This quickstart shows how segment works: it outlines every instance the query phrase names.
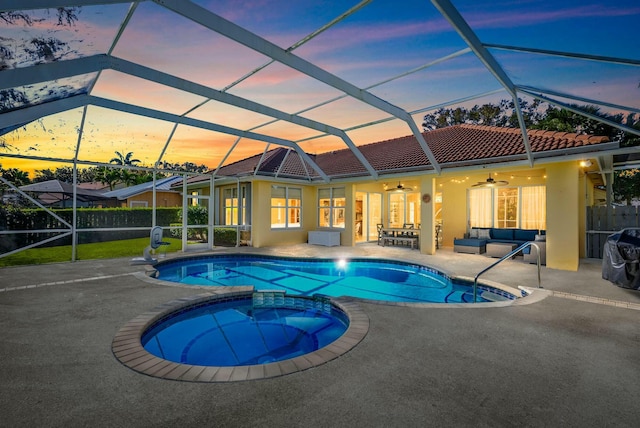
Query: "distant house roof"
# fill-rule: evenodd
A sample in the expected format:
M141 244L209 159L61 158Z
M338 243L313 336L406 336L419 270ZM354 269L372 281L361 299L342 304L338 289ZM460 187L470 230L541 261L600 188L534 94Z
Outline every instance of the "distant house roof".
M37 193L40 200L46 204L51 204L70 199L74 196L73 184L55 180L46 181L20 186L20 190L33 193ZM110 199L110 197L100 192L93 190L83 189L78 186L76 191L77 199L84 202L99 201Z
M103 194L106 197L111 197L116 198L119 200L125 200L131 197L148 192L153 190L153 181L148 182L128 187L107 192ZM164 178L156 180L156 191L171 191L171 185L182 180L182 176L174 176L170 177Z
M78 188L80 188L90 190L98 191L102 193L109 191L109 185L105 183L99 182L81 182L83 183L78 183Z
M442 168L520 160L527 159L520 128L506 128L487 126L462 124L423 133L426 143ZM430 162L415 137L411 135L360 146L358 148L373 168L381 174L432 169ZM291 149L279 148L270 151L264 155L257 155L222 167L219 171L219 175L230 176L251 175L257 170L260 175L277 175L284 178L319 178L318 174ZM572 133L538 130L528 130L529 143L533 154L539 156L550 155L562 150L569 152L592 151L597 145L609 142L608 137L583 135ZM336 151L309 156L330 178L364 176L369 173L349 148Z

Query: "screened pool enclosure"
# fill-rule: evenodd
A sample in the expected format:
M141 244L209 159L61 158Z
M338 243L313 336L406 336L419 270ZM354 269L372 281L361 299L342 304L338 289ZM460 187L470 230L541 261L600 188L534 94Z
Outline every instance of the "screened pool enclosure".
M424 116L441 110L511 102L512 126L521 134L522 156L508 161L531 169L553 157L569 159L573 152L559 150L543 157L531 149L526 124L527 107L541 102L613 127L628 135L640 136L637 124L640 107L640 43L635 28L640 20L638 1L543 1L532 2L452 0L410 1L358 1L253 2L221 1L16 0L0 2L0 153L2 205L7 220L1 225L2 257L36 246L70 244L68 261L77 259L77 244L146 236L152 226L161 225L181 249L214 247L217 238L229 245L251 244L254 191L251 180L320 185L366 180L393 183L415 172L404 169L377 169L375 160L363 155L362 145L409 135L417 141L427 159L419 174L434 177L464 168L438 160L424 138L430 127ZM73 190L65 208L21 187L54 171L65 172ZM592 170L609 188L614 170L634 166L635 148L617 147L592 154L597 161ZM349 149L364 173L329 173L316 163L317 154ZM102 201L83 202L79 188L115 193ZM340 224L340 207L330 207L325 224ZM257 156L256 166L249 172L229 168ZM139 193L118 190L144 184ZM486 166L505 161L487 156ZM281 158L270 156L274 149L285 149ZM159 189L157 183L172 177L171 183Z

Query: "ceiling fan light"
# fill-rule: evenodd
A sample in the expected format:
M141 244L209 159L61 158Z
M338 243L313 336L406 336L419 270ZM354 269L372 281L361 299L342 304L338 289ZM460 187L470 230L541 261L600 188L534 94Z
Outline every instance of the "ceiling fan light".
M499 187L508 185L510 183L507 181L501 180L497 181L491 177L490 173L489 176L485 181L479 182L471 187Z

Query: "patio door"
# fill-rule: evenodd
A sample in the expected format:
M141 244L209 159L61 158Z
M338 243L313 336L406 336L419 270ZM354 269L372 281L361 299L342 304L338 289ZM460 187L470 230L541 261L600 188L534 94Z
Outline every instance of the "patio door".
M377 230L376 225L382 222L382 194L378 193L356 192L355 221L354 229L355 231L355 239L356 243L377 241Z
M412 224L416 227L418 227L420 220L420 194L417 192L411 192L407 193L401 192L394 192L389 194L389 227L395 227L399 228L404 226L404 224Z

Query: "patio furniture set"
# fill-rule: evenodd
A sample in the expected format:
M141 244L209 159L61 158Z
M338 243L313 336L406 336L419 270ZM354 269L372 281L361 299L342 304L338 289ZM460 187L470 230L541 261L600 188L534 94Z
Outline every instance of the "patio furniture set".
M503 257L521 245L527 242L535 242L540 250L540 259L542 264L546 264L546 238L545 231L540 231L536 229L517 229L495 228L477 228L473 227L463 238L454 238L454 251L461 253L484 254L488 257ZM537 263L537 256L536 249L532 250L530 246L522 251L523 260L528 263Z
M384 228L382 224L378 224L378 244L383 246L390 245L405 245L409 246L413 249L419 248L419 240L420 230L419 228L415 228L413 224L404 224L402 228Z

